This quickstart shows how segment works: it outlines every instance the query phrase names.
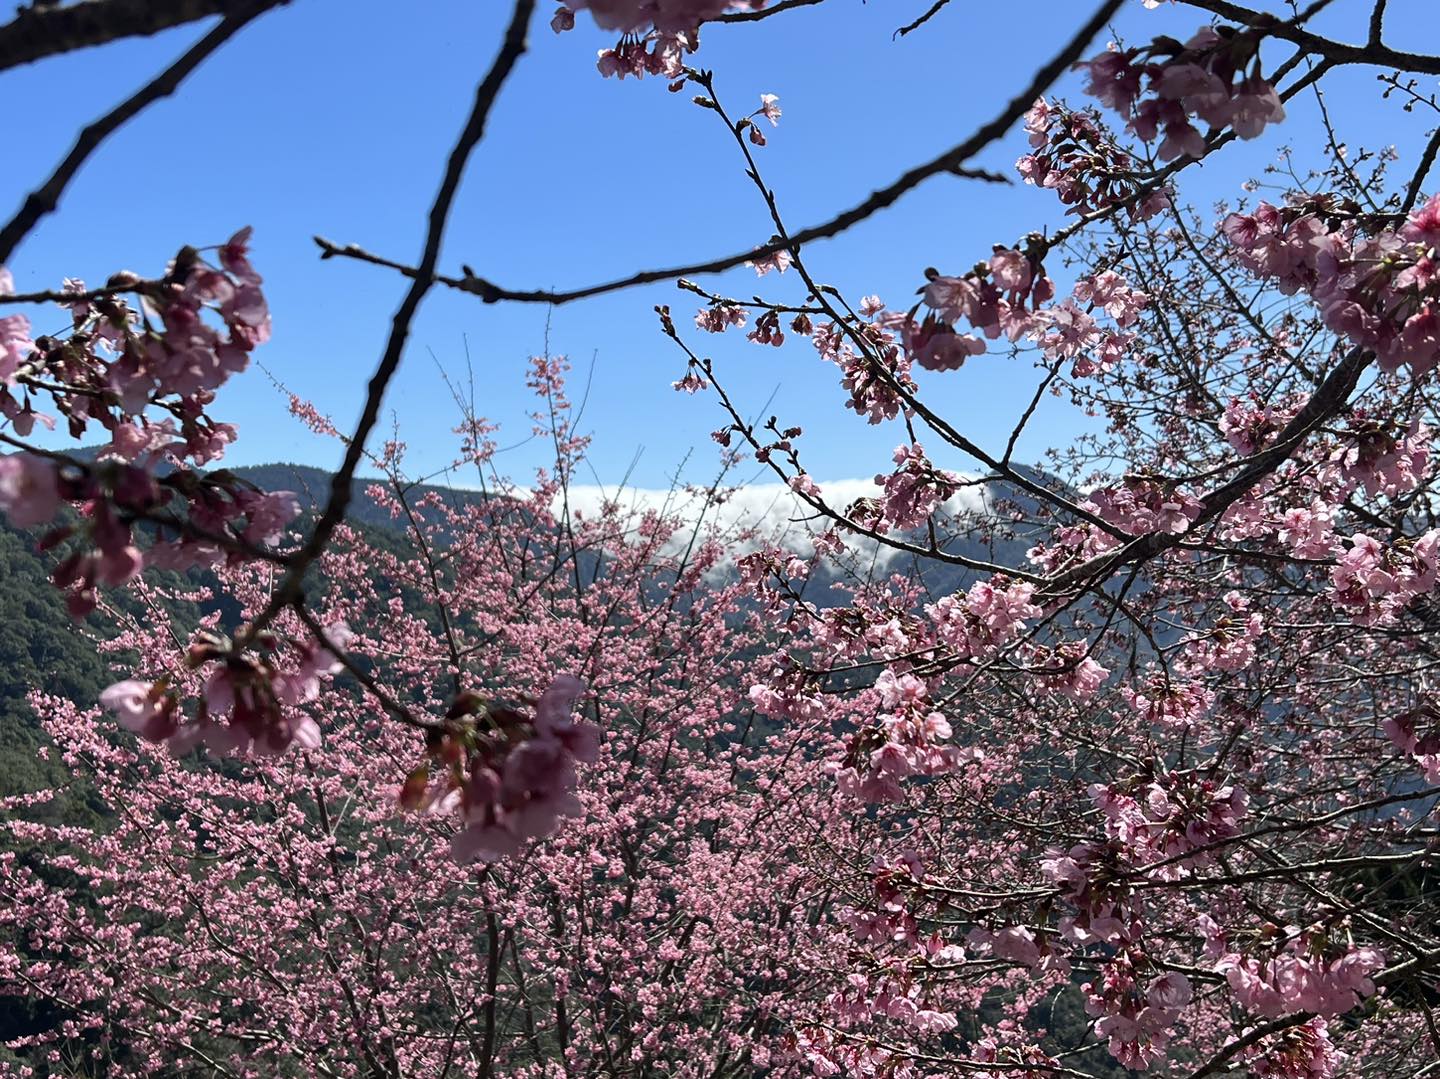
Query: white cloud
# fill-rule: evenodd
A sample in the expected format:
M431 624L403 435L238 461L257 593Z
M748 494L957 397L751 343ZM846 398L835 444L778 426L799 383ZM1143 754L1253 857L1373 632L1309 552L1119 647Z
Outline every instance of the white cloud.
M705 496L680 489L613 488L590 485L572 485L567 493L571 510L592 517L609 501L639 512L652 511L674 515L692 524L703 515L703 523L717 528L721 534L738 537L742 533L753 533L734 542L733 554L745 554L767 544L779 545L805 558L813 553L812 533L824 531L832 522L818 515L787 486L779 483L752 483L731 491L722 504L707 506ZM881 490L872 478L834 480L820 483L821 496L828 506L842 512L857 499L878 497ZM948 513L982 510L986 503L982 487L965 487L943 506ZM872 541L848 537L849 546L868 555L877 554L882 565L898 552L886 547L874 553ZM689 540L689 529L672 543L681 547Z

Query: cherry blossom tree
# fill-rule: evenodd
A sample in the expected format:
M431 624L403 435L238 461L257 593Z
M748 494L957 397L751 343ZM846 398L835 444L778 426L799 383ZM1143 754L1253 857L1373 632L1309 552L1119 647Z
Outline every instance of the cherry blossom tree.
M800 716L860 677L871 714L830 767L874 834L848 857L873 883L848 914L860 946L851 977L801 1037L817 1074L1095 1074L1106 1062L1178 1075L1429 1074L1436 1058L1433 830L1437 775L1429 675L1436 540L1429 439L1436 422L1427 376L1436 364L1435 222L1440 199L1422 195L1440 134L1396 184L1389 152L1351 160L1331 137L1329 166L1268 200L1202 216L1181 202L1183 168L1284 118L1284 102L1338 63L1373 61L1288 25L1244 13L1245 25L1205 25L1190 39L1108 49L1081 64L1102 110L1039 97L1024 118L1031 149L1017 164L1024 180L1054 191L1077 218L1073 227L1000 245L967 272L927 271L916 306L900 311L820 286L797 242L777 269L796 273L800 299L750 301L707 293L695 328L718 334L753 317L752 342L776 346L782 318L839 372L854 411L869 422L905 425L892 470L878 476L875 499L835 505L806 469L799 430L748 423L724 389L724 373L665 310L661 328L683 349L698 389L714 390L730 422L715 437L746 446L836 528L974 575L970 588L935 598L902 577L825 611L778 580L761 595L796 626L753 699L773 717ZM1037 392L1002 454L985 450L925 402L923 371L945 378L997 349L1034 358ZM1016 440L1047 392L1105 420L1104 431L1057 451L1048 476L1012 464ZM965 480L930 456L940 444L988 490L988 531L1030 544L1024 560L979 559L941 508ZM792 236L750 150L703 72L687 75L733 133L781 241ZM1090 1039L1067 1044L1051 1030L1057 1002L1078 1000L1093 1021ZM1266 37L1299 46L1271 77L1260 64ZM1078 271L1065 296L1050 270L1061 259ZM1281 79L1307 57L1319 60L1287 87ZM1381 5L1368 47L1380 49Z
M113 834L16 830L71 848L48 869L12 868L16 931L3 974L66 1009L66 1024L42 1039L60 1064L122 1044L136 1067L235 1070L257 1052L272 1067L339 1073L946 1075L1382 1076L1438 1074L1435 810L1440 789L1440 713L1431 688L1437 558L1434 371L1440 358L1440 198L1429 185L1440 142L1354 154L1328 123L1309 136L1317 166L1272 173L1237 204L1198 212L1185 198L1192 167L1225 168L1227 147L1286 121L1286 106L1344 66L1378 69L1393 106L1440 113L1422 87L1440 59L1388 44L1385 1L1355 5L1357 45L1313 29L1328 0L1269 13L1220 0L1179 0L1197 19L1190 37L1101 43L1123 0L1099 2L1057 54L1025 62L1012 99L970 136L824 223L794 229L763 173L781 102L738 111L696 57L705 22L757 22L807 5L648 0L564 5L552 30L617 34L597 73L685 90L744 166L772 235L736 254L568 289L527 290L440 269L440 243L466 161L525 42L534 4L521 0L446 167L417 263L319 240L323 257L359 260L410 279L326 506L293 538L294 498L201 471L236 433L208 415L216 391L270 332L244 230L216 248L183 250L161 276L3 299L65 304L74 332L33 341L23 314L0 321L5 438L0 507L64 552L55 574L77 615L104 603L103 587L145 590L145 566L213 566L244 609L238 626L127 627L112 645L141 659L103 698L139 749L85 707L40 699L59 747L124 811ZM493 303L561 304L666 279L699 300L694 316L656 309L685 366L674 387L713 402L727 461L749 454L788 486L815 525L804 558L782 544L743 552L729 584L704 579L728 557L720 538L668 555L675 522L555 514L578 443L550 360L535 368L559 451L556 473L475 510L409 505L390 456L393 512L407 520L414 552L392 564L344 525L352 488L420 302L438 285ZM910 282L919 302L898 308L825 285L810 250L943 173L978 183L1020 181L1064 205L1070 224L937 258ZM841 504L812 473L798 424L748 418L704 342L735 329L764 349L798 345L836 368L854 418L897 428L872 497ZM117 0L89 0L104 28L43 8L0 30L0 58L35 59L34 27L54 26L58 50L226 11L178 64L83 134L74 152L0 234L0 262L57 198L91 149L270 5L164 5L146 21ZM926 399L926 387L1008 354L1033 364L1034 395L1004 447L984 447ZM1103 423L1037 471L1012 458L1047 395ZM26 441L45 399L79 437L99 423L112 448L92 465ZM860 547L905 556L915 571L845 583L824 603L806 585ZM1019 123L1029 139L1012 179L977 169L973 158ZM771 296L726 296L696 280L747 263ZM199 747L258 758L235 774L185 764ZM1052 86L1072 66L1085 74L1085 99L1061 100ZM932 32L940 0L900 32ZM483 428L469 420L467 453L484 460ZM430 816L400 824L394 800Z
M822 968L828 893L816 890L810 862L820 834L843 835L849 824L809 781L811 761L832 739L824 722L770 726L746 703L752 661L766 639L762 611L744 604L745 586L714 582L735 537L664 514L626 509L623 492L592 515L564 510L567 483L584 443L569 433L559 361L536 359L533 382L542 399L539 429L555 437L564 455L526 490L490 478L486 497L459 502L407 485L393 456L371 494L407 533L398 550L343 526L320 561L326 592L313 600L319 622L357 626L344 643L371 664L284 703L293 745L233 769L208 732L204 757L177 753L178 730L139 681L113 687L106 701L142 738L118 740L102 711L38 693L33 704L62 759L114 813L98 828L36 823L27 811L57 791L11 798L8 832L31 852L4 854L0 988L47 1004L65 1019L10 1046L48 1074L385 1075L747 1075L787 1053L794 999L808 999ZM217 639L229 604L247 619L268 600L270 568L247 564L221 569L214 584L174 597L141 582L142 615L125 616L107 651L137 655L140 678L195 666L182 628L163 616L167 597L202 605L206 630ZM371 682L403 709L449 717L418 743L412 728L377 715ZM192 669L175 692L213 696ZM486 469L495 441L481 437L469 456ZM300 678L327 679L332 665L312 661ZM560 816L573 819L538 847Z

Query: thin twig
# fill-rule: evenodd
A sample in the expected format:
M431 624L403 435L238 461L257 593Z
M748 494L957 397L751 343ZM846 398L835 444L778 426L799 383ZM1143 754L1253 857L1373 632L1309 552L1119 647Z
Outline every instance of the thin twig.
M929 178L962 169L967 160L1003 136L1080 54L1120 7L1125 0L1104 0L1090 19L1058 53L1037 72L1025 89L1008 103L1001 113L965 140L930 161L914 167L855 206L824 223L792 233L788 241L776 242L729 256L683 266L638 272L628 277L566 291L506 289L478 276L440 279L441 283L478 295L486 302L510 301L560 304L645 284L699 274L718 273L769 254L818 239L834 236L895 203L907 192ZM353 246L342 247L316 238L324 257L358 257L376 264L391 266L410 277L420 272L374 255L358 254ZM422 268L424 277L434 272Z
M725 13L710 21L724 23L750 22L765 19L793 9L819 4L823 0L783 0L774 6L758 9Z
M915 20L897 30L894 37L904 37L926 23L948 4L950 0L935 0L931 7Z

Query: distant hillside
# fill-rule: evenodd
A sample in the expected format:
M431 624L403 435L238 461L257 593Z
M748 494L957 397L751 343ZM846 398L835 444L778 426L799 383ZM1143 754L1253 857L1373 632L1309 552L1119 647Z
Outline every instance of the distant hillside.
M333 473L313 466L288 463L273 463L235 468L226 470L266 490L289 490L296 493L305 509L310 510L323 506L329 498ZM352 497L347 519L355 523L392 531L401 527L365 492L376 483L384 485L387 481L372 477L358 477L352 481ZM438 494L453 506L482 502L486 496L482 492L427 484L418 484L408 489L407 496L412 503L430 494Z
M63 773L35 757L42 738L25 696L37 686L81 702L97 700L100 691L111 679L111 661L98 653L95 644L105 630L97 620L76 624L67 616L62 597L48 580L57 555L36 553L34 535L11 528L0 518L0 794L32 789L57 779ZM1022 564L1024 552L1044 529L1033 496L1026 493L992 486L988 504L1016 519L998 528L977 527L943 545L947 551L990 563ZM920 574L930 596L938 597L969 587L976 575L960 566L903 557L884 560L856 558L845 572L822 565L805 587L806 598L824 607L844 601L833 585L851 586L894 572ZM309 512L328 500L332 473L310 466L278 462L230 470L265 490L293 490ZM386 548L398 542L403 526L366 493L375 478L355 479L349 520L372 533L372 539ZM455 506L478 502L488 496L476 491L418 484L407 493L412 502L434 492ZM208 582L206 573L189 573L195 583ZM177 612L183 620L195 618L199 611ZM1031 474L1037 482L1054 483L1040 472Z
M12 794L54 784L66 775L60 763L39 761L36 752L44 740L25 696L37 687L81 701L94 700L107 682L105 664L87 635L94 627L74 624L66 612L62 595L49 583L50 559L35 553L33 536L10 528L0 520L0 794Z
M1010 484L993 484L986 488L987 505L998 511L999 525L993 517L941 544L943 552L997 565L1025 565L1025 553L1049 529L1034 495ZM969 587L976 578L975 572L954 564L903 555L875 560L857 557L849 571L838 571L828 566L819 567L806 588L806 598L824 607L843 601L832 585L850 586L894 572L919 575L931 596L940 597ZM323 505L329 496L332 473L312 466L284 463L233 468L232 472L266 490L294 490L307 510ZM386 482L373 478L354 479L349 519L355 523L388 532L404 530L404 523L396 521L366 493L371 484ZM422 484L409 488L408 497L412 503L434 492L454 506L477 503L488 497L479 491ZM1030 480L1074 498L1075 492L1041 470L1021 466L1017 470ZM929 539L919 534L910 539L923 545Z

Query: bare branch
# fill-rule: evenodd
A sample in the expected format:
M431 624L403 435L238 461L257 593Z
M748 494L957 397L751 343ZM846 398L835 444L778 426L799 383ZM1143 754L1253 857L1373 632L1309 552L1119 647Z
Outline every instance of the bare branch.
M1382 46L1383 24L1388 0L1377 0L1372 10L1370 21L1368 43L1373 46Z
M1002 112L968 138L930 161L910 169L891 184L872 193L867 199L827 222L793 233L789 240L699 263L637 273L625 278L566 291L508 289L476 276L440 279L441 283L478 295L487 303L505 301L559 304L678 277L721 272L770 253L838 234L898 201L907 192L932 176L962 170L967 160L1003 136L1080 54L1125 0L1104 0L1090 19L1056 55L1038 71L1027 87L1006 105ZM431 279L433 268L410 269L377 256L357 255L358 249L321 242L326 256L346 255L393 267L408 275Z
M424 248L419 270L392 320L392 325L384 354L369 383L364 410L350 440L343 463L333 478L329 499L305 546L295 555L292 566L261 615L251 624L250 633L256 632L302 595L302 581L308 567L317 559L348 510L353 476L364 455L365 444L377 421L384 393L400 364L412 321L423 299L435 282L434 272L448 218L469 157L482 138L492 106L521 55L527 50L526 33L536 0L518 0L495 61L479 85L467 123L450 154L444 176L429 214Z
M1420 161L1407 189L1405 197L1400 208L1402 213L1408 214L1418 201L1425 179L1433 166L1440 148L1440 127L1436 128L1428 141Z
M5 262L24 238L42 217L54 211L64 190L86 161L105 139L153 103L173 93L182 81L208 57L259 15L290 0L248 0L230 5L235 9L160 75L110 112L84 129L71 150L42 187L31 193L15 216L0 231L0 265Z

